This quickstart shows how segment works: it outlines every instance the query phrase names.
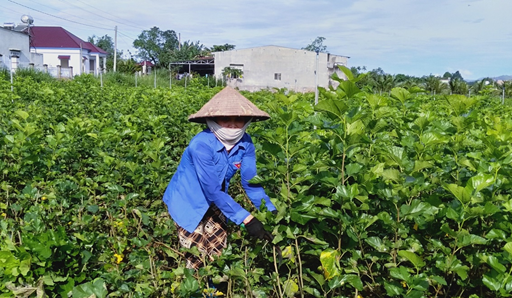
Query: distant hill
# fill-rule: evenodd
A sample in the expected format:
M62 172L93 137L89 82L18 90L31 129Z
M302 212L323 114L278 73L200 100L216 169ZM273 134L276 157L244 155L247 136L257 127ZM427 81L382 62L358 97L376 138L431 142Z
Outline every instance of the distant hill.
M505 81L512 80L512 75L502 75L500 76L491 78L495 81L501 80ZM469 83L470 82L473 82L480 81L485 78L484 77L480 78L476 80L465 80Z
M497 80L504 80L502 81L512 80L512 75L503 75L498 77L492 78L496 81Z

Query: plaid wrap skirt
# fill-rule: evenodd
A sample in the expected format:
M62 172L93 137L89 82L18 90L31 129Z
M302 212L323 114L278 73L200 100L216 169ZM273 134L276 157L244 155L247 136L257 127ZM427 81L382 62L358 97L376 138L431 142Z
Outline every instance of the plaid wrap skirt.
M186 267L190 269L198 269L204 265L204 260L208 257L212 262L213 258L213 255L220 256L227 243L227 222L226 218L218 208L218 207L212 204L193 233L192 234L175 223L177 228L180 245L185 248L189 248L196 246L201 254L201 257L199 257L187 252L185 256L187 262Z

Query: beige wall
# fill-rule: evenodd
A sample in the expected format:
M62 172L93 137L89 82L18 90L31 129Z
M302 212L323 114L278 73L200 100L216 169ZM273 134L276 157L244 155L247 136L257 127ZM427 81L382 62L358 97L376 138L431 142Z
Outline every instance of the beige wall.
M284 88L298 92L309 92L314 91L315 85L315 74L317 54L314 52L274 46L266 46L261 47L213 53L215 58L215 76L220 79L222 76L222 72L225 67L234 67L243 69L243 77L240 79L228 79L228 84L239 89L253 91L270 88ZM337 64L347 65L348 57L332 55L325 53L318 53L318 86L328 88L330 83L330 77L334 71L338 70ZM281 80L275 80L275 74L281 74ZM342 73L338 73L339 77L343 77Z

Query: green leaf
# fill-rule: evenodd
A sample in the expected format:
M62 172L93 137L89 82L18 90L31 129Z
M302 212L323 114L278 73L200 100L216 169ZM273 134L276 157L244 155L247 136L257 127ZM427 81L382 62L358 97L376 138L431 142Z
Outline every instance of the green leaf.
M5 138L5 140L11 143L14 143L15 141L14 136L10 135L6 135Z
M348 135L358 135L362 134L365 127L364 123L360 120L358 120L352 123L348 123L346 129Z
M437 284L444 285L445 285L446 287L447 283L444 277L440 276L432 276L429 278L437 283Z
M498 272L500 273L504 273L506 272L506 268L500 261L500 260L493 255L489 255L487 259L487 263L494 269Z
M420 257L413 252L403 250L399 250L401 251L398 251L398 255L408 260L418 269L419 269L426 265L425 264L421 257Z
M339 265L339 261L338 259L339 255L339 251L331 249L327 249L327 250L322 251L320 255L320 259L324 272L324 276L326 280L329 280L335 277L340 275Z
M360 291L364 290L363 289L363 284L359 276L354 274L347 274L342 276L342 282L348 282L351 286Z
M398 284L394 282L390 282L384 281L384 285L387 295L391 297L394 297L402 294L404 290L403 287L399 286Z
M343 65L339 65L338 63L338 69L342 71L345 75L346 76L348 81L354 81L354 75L351 70L347 67Z
M457 237L458 241L458 246L460 247L464 247L470 245L474 245L479 244L477 245L482 245L487 243L487 239L484 238L477 235L464 233L463 232L459 232Z
M379 252L388 252L389 250L388 248L379 237L373 236L366 239L365 240L366 244L367 243Z
M305 285L304 290L305 292L313 296L314 297L322 297L322 295L318 289L306 286Z
M456 273L462 280L466 280L468 276L469 267L463 265L457 264L459 265L454 266L454 268L452 268L452 271Z
M507 234L503 231L499 229L493 229L487 233L486 236L487 239L495 239L506 240L507 236Z
M512 258L512 242L509 242L505 244L503 248L505 251L509 253Z
M97 205L89 205L88 207L87 205L87 210L92 213L94 213L98 212L99 208L99 206Z
M265 179L258 175L256 175L251 179L250 178L249 183L252 184L260 184L266 181L265 180Z
M396 182L400 182L400 172L396 169L386 169L381 173L382 177L386 180L391 180Z
M428 161L424 161L418 160L420 161L415 161L414 166L413 173L416 172L418 172L422 170L427 168L431 168L432 167L432 163Z
M382 106L386 106L388 103L386 97L375 94L370 94L366 96L366 99L372 110L376 110L378 107Z
M494 183L494 177L495 176L487 174L479 173L477 175L470 178L468 182L472 187L474 191L478 192L482 190L483 189L488 187Z
M359 193L358 184L353 184L348 186L344 185L338 186L336 189L336 194L346 199L352 199L356 197Z
M319 218L317 217L319 216L309 214L301 213L294 210L291 210L290 216L292 221L304 225L310 220Z
M345 95L344 97L347 99L351 99L354 98L355 95L361 92L361 91L354 82L346 80L339 83L338 89L341 89Z
M455 184L450 184L446 185L446 184L442 186L447 190L451 192L462 204L465 204L469 202L471 198L471 193L465 188L461 186L459 186Z
M323 275L321 274L316 273L309 269L307 269L309 275L311 275L317 282L322 288L325 283L325 279Z
M73 287L72 296L74 298L89 298L93 295L98 298L105 298L108 293L105 282L100 278L98 278L93 281Z
M18 270L20 271L21 275L26 276L29 271L30 271L31 263L30 259L26 259L21 261Z
M420 141L423 145L427 147L437 145L446 141L444 137L442 137L442 135L436 132L426 132L420 136Z
M329 113L337 117L341 120L348 109L348 107L344 102L337 100L328 99L326 100L321 101L316 105L315 106L315 111L320 111Z
M16 109L15 114L19 116L24 120L26 120L29 116L30 115L26 112L21 110L17 110Z
M289 279L284 282L283 289L284 292L287 297L294 297L295 293L297 293L299 290L297 283L290 279Z
M408 91L404 88L400 87L396 87L392 89L390 93L392 97L396 98L397 99L403 104L409 99L413 97L412 96L409 91Z
M401 266L397 268L392 268L390 269L390 273L391 277L408 282L409 282L410 276L410 274L405 266Z
M482 282L492 291L498 291L501 287L500 279L499 281L498 278L492 277L486 274L483 275Z

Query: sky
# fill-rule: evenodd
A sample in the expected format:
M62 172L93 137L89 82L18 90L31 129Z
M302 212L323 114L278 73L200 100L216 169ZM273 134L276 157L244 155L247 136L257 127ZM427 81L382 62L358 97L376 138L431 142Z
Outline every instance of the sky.
M115 36L114 29L117 25L117 49L127 53L137 54L132 42L144 31L156 26L162 31L173 30L180 35L182 41L198 41L207 47L228 43L240 49L271 45L300 49L305 47L320 36L325 38L324 43L328 53L350 57L348 66L364 67L368 70L379 68L390 74L403 74L419 77L459 71L465 80L471 80L512 74L512 0L261 0L257 1L237 0L208 1L202 0L136 0L0 0L0 24L12 22L18 24L22 15L27 14L33 17L35 26L60 26L84 40L92 36Z

